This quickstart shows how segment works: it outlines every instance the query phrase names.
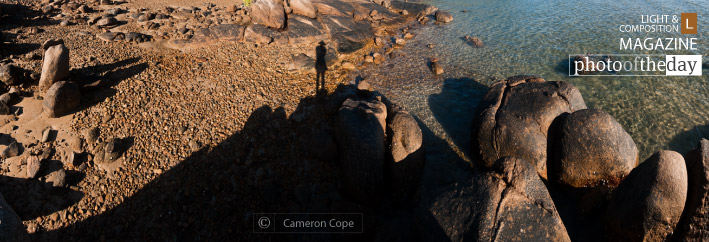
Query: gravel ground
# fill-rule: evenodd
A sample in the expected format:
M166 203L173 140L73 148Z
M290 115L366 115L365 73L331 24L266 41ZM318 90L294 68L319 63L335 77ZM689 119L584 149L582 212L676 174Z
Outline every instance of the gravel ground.
M7 41L0 54L38 77L42 63L41 43L49 39L63 39L70 52L72 80L77 82L102 80L104 87L82 93L82 107L68 119L52 119L52 128L66 132L68 137L31 148L72 146L68 140L84 136L86 130L96 128L100 132L95 143L85 142L77 150L76 166L64 164L67 174L67 187L54 188L46 184L46 178L26 179L10 176L10 168L5 168L1 181L4 186L0 190L20 215L33 241L84 241L167 240L186 241L201 240L216 241L250 239L294 239L252 233L251 214L255 212L293 212L362 211L367 209L349 202L341 192L334 164L310 158L306 151L309 138L315 132L330 132L331 114L336 110L338 97L330 95L315 96L315 73L288 72L288 67L294 54L313 52L314 46L272 44L263 46L239 42L224 42L188 51L147 48L121 41L106 42L94 36L105 31L82 23L59 26L59 21L44 17L38 11L41 3L12 1L4 4L19 4L14 7L22 17L6 17L1 27ZM121 158L106 167L92 162L95 147L115 138L123 151ZM330 93L350 81L345 71L334 66L326 73L327 87ZM363 56L377 49L374 45L340 58L363 66ZM35 84L21 87L28 100L40 99ZM67 153L56 151L48 159L63 161ZM323 235L325 239L344 239L338 236ZM128 6L143 6L133 2Z

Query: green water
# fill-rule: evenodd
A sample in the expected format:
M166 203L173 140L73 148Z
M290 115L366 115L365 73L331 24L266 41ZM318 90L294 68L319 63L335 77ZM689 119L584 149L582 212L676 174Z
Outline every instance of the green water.
M478 1L430 0L425 2L453 13L454 22L443 25L430 25L413 31L417 35L400 51L405 55L388 60L380 67L370 67L359 73L387 95L400 102L417 116L426 129L452 147L469 152L469 127L475 107L490 83L513 75L532 74L554 81L562 80L571 82L580 90L588 107L604 110L616 118L637 143L641 161L660 149L672 149L683 153L694 147L701 137L709 138L709 80L706 67L701 77L568 77L565 64L569 55L583 53L606 54L682 54L704 55L704 62L708 62L707 33L709 26L709 1L565 1ZM624 24L640 24L642 14L678 14L682 12L698 12L698 35L682 35L678 33L620 33L618 26ZM619 38L697 37L699 49L694 51L619 51ZM426 66L430 57L438 58L446 73L435 77ZM485 42L485 48L473 48L461 38L466 35L477 36ZM426 48L427 44L435 44L435 49Z

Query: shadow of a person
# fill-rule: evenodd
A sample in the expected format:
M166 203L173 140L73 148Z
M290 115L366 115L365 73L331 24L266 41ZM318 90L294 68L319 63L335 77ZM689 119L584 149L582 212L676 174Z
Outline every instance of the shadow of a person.
M325 58L327 51L326 45L324 41L320 41L318 46L316 48L316 61L315 66L317 74L316 77L316 93L326 92L325 85L325 72L327 69L327 64Z

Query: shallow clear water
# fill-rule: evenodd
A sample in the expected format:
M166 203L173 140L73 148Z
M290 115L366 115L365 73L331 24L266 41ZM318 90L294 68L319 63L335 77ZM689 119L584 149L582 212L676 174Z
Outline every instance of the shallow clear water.
M432 134L448 145L465 153L469 152L469 132L473 113L481 97L487 90L487 85L510 76L524 74L538 75L548 80L562 80L571 82L580 90L588 106L606 111L616 118L633 138L639 148L641 161L657 150L668 149L685 152L693 148L702 137L709 138L709 80L706 67L702 77L568 77L565 64L569 55L582 53L609 54L649 53L654 54L701 54L707 63L707 28L709 24L709 1L691 0L665 1L565 1L561 0L543 1L535 0L495 1L429 0L425 2L454 14L454 22L443 25L430 25L413 31L417 35L400 51L404 56L392 58L379 67L370 67L360 73L380 90L412 111ZM682 12L697 12L699 17L699 30L697 51L619 51L619 39L631 37L671 37L684 38L690 35L671 34L621 33L617 27L622 24L640 24L640 14L678 14ZM446 72L435 77L426 66L431 57L438 59ZM485 48L473 48L461 38L467 35L479 37L485 44ZM433 49L426 48L427 44L435 44Z

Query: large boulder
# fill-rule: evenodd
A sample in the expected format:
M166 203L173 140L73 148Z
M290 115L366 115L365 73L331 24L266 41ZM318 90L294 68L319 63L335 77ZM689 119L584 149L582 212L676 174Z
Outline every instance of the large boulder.
M311 0L288 0L289 5L290 7L293 11L293 13L297 14L311 18L316 18L316 10Z
M74 110L80 106L80 91L78 86L72 82L60 81L52 85L47 92L44 98L43 104L44 110L48 116L53 118L62 116Z
M709 140L703 139L699 142L699 146L685 155L686 167L687 165L688 187L687 198L682 216L678 224L674 234L676 241L705 241L709 240Z
M284 28L286 23L286 15L282 0L255 0L251 6L251 17L253 22L261 24L272 28L279 29Z
M6 85L8 86L17 85L21 84L24 79L23 73L22 69L11 64L3 64L5 65L0 65L0 81Z
M0 221L2 221L0 224L0 241L7 241L26 242L30 242L29 237L20 217L18 215L9 205L0 193Z
M580 93L574 86L567 82L548 82L541 78L530 76L516 76L493 84L482 100L477 110L472 129L472 150L479 155L480 165L489 169L496 160L505 157L518 157L532 163L541 177L547 179L547 134L551 125L555 118L564 113L585 109L586 106Z
M563 184L573 187L594 187L598 185L617 186L638 164L638 150L632 138L612 116L600 110L594 109L584 109L561 117L559 126L558 135L552 147L553 153L550 157L550 172L549 177Z
M681 216L687 196L687 171L684 159L679 153L672 151L659 151L642 163L629 174L612 193L605 215L605 222L606 231L609 241L666 241L672 233Z
M397 197L406 197L416 190L418 187L423 167L425 162L424 149L422 143L422 132L413 116L405 110L397 105L391 104L387 114L387 124L386 131L389 156L386 167L390 177L393 194Z
M505 158L497 161L493 166L493 171L474 175L470 183L461 184L455 183L443 191L432 201L424 202L427 213L434 218L418 218L423 222L421 230L426 231L440 226L447 238L437 238L436 232L423 232L424 241L571 241L543 182L538 176L536 170L529 162L515 158Z
M386 106L377 96L366 99L360 98L349 98L344 101L338 112L335 127L340 163L340 168L345 185L355 199L367 203L372 202L376 194L384 186L383 177L385 158L385 134Z
M49 47L45 52L41 75L39 83L40 90L45 90L57 82L68 78L69 74L69 50L62 44Z

